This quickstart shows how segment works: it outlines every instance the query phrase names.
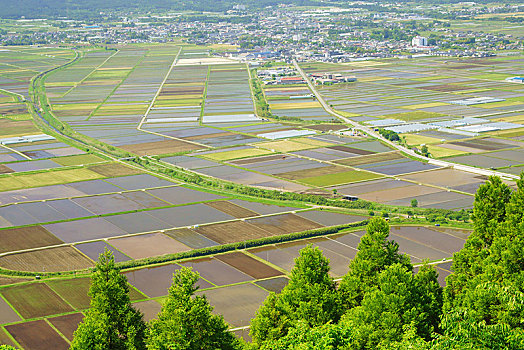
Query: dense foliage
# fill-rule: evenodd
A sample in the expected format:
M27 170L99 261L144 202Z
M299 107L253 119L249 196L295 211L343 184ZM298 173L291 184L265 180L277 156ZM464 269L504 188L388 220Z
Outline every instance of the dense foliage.
M380 135L387 139L391 141L399 141L400 139L399 135L395 131L383 129L381 128L379 131Z
M183 268L174 274L173 283L169 290L168 296L157 319L151 321L149 327L149 335L147 341L147 349L173 349L182 350L215 349L232 350L240 348L240 343L233 334L228 331L228 327L222 317L211 313L212 309L205 296L194 296L197 289L195 285L199 277L198 273L193 272L188 268Z
M96 271L92 277L92 282L89 293L91 300L90 308L75 333L71 348L75 350L105 350L109 349L120 350L132 349L137 350L145 349L145 337L146 325L143 320L143 315L132 307L129 296L129 289L126 277L115 268L114 256L108 250L101 254L96 266Z
M297 312L297 307L278 308L288 292L285 288L281 294L270 296L253 321L252 336L262 349L430 349L434 350L457 349L524 349L524 175L522 175L514 192L498 178L492 176L476 193L474 208L474 230L461 251L455 254L453 266L454 273L449 277L444 292L438 284L436 271L428 265L421 266L415 275L408 257L398 253L398 245L388 239L389 227L383 219L373 218L368 225L367 232L361 239L358 252L340 286L336 291L340 308L329 321L319 325L305 312ZM273 319L273 324L265 323L267 335L276 330L278 336L261 338L256 334L263 319ZM312 255L312 247L302 251L295 269L304 269L305 255ZM293 315L293 327L286 326L278 320L288 320L288 315ZM331 300L331 296L317 304Z
M308 246L301 251L300 257L295 260L295 266L292 271L288 285L278 294L271 293L259 310L256 317L252 320L251 334L254 344L262 348L266 342L275 341L284 336L297 322L302 321L309 327L319 326L338 319L341 311L339 299L335 283L328 273L330 269L328 259L324 257L319 249Z

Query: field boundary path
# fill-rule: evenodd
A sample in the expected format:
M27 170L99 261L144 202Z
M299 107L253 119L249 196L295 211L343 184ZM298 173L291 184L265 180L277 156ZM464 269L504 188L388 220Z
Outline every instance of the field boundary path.
M141 128L147 117L154 105L167 80L176 64L178 60L178 58L182 50L182 48L180 47L170 67L158 89L147 109L142 119L137 128L138 130L145 131L141 129Z
M426 157L415 152L414 151L403 146L388 140L371 128L360 124L340 114L326 103L321 94L316 89L311 81L299 65L297 61L293 58L293 65L308 85L309 89L311 90L326 112L342 120L346 123L352 125L353 128L366 133L378 139L392 147L412 157L416 158L433 165L444 167L450 167L459 170L484 176L497 176L502 178L519 179L520 177L516 175L503 173L474 167Z

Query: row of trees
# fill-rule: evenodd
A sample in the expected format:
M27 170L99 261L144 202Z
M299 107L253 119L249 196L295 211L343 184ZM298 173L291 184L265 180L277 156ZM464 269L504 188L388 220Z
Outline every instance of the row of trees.
M157 319L146 325L141 315L130 303L127 280L115 267L114 260L109 252L102 254L92 278L91 307L76 332L71 349L134 349L261 349L265 350L297 349L524 349L524 176L520 178L514 192L498 178L493 177L477 191L474 206L474 230L461 251L455 254L453 265L454 273L447 280L447 286L443 289L439 286L436 270L427 264L414 268L408 256L400 253L398 244L388 239L390 227L383 218L371 218L358 247L359 251L349 265L349 270L338 286L329 274L329 261L318 248L308 246L301 251L291 272L288 285L279 293L271 293L259 309L251 325L252 343L244 343L233 336L222 317L213 314L205 296L195 294L198 274L185 267L175 273L169 294Z

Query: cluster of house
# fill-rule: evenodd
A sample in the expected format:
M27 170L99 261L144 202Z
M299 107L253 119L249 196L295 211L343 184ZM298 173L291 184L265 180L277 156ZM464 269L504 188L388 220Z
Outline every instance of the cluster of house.
M334 84L341 83L354 82L358 79L354 76L350 76L337 73L314 73L309 76L311 77L312 81L319 85L321 84L325 85L326 84Z
M262 80L264 84L269 85L285 85L300 84L304 84L305 82L303 78L297 75L297 71L291 67L285 66L283 67L278 67L269 69L261 70L257 72L258 77Z
M514 76L516 77L509 77L505 79L507 82L518 83L524 84L524 77L518 76Z

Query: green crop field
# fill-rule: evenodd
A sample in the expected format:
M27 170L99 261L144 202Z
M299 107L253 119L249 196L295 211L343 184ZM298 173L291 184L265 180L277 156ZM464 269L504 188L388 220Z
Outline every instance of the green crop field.
M303 178L299 181L309 185L320 187L326 187L355 182L376 179L381 178L384 176L364 171L358 171L350 171L319 176Z
M58 170L30 174L12 175L5 175L0 177L0 191L7 191L35 187L54 185L74 182L104 178L104 176L89 170L82 168L78 169Z
M254 149L245 149L229 151L213 153L207 154L202 157L208 158L214 160L221 161L237 159L242 158L252 157L266 155L271 154L273 152L263 149L252 148Z

